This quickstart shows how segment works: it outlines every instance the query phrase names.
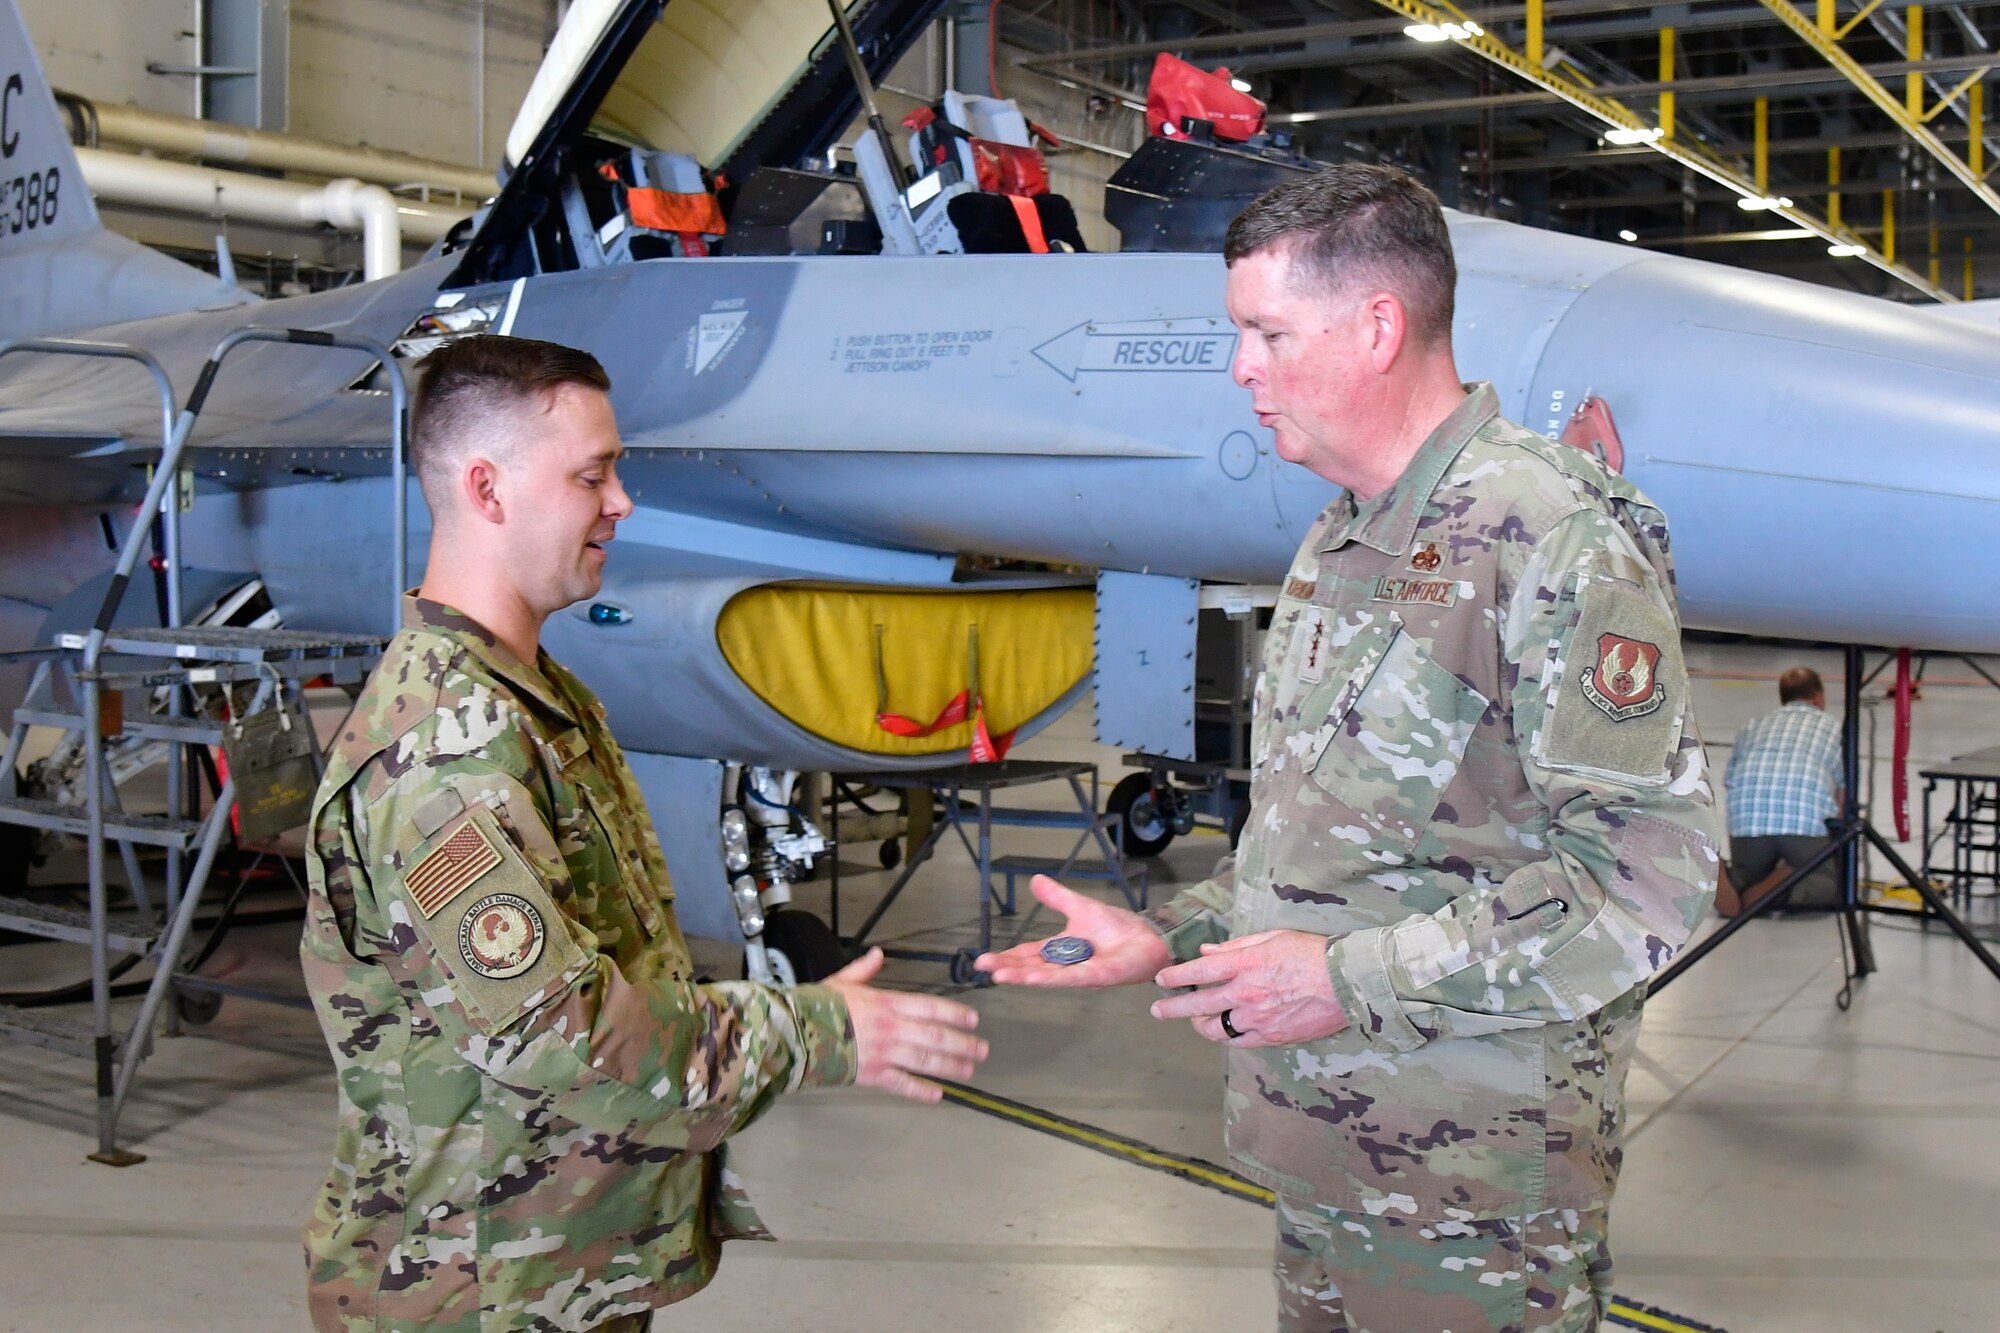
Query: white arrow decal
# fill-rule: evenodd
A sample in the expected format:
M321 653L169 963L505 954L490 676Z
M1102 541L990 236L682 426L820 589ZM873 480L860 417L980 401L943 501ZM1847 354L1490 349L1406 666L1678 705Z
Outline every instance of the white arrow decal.
M1222 372L1229 368L1237 334L1222 321L1208 316L1182 319L1111 323L1088 322L1074 327L1034 348L1034 356L1072 382L1083 372L1141 372L1164 373Z

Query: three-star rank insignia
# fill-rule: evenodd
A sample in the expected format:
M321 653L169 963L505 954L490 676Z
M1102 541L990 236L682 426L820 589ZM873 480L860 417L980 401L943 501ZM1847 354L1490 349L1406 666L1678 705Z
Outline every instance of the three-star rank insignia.
M459 921L457 933L460 956L467 967L482 977L499 980L515 977L529 970L541 956L546 939L546 926L538 907L524 897L512 893L500 892L486 895L472 904Z
M1422 574L1433 573L1442 567L1444 560L1444 552L1439 542L1426 540L1417 542L1413 548L1408 567L1411 571Z
M1614 721L1620 722L1655 712L1667 701L1665 687L1657 680L1656 671L1661 652L1658 645L1612 633L1599 635L1596 666L1582 670L1579 684L1585 697Z

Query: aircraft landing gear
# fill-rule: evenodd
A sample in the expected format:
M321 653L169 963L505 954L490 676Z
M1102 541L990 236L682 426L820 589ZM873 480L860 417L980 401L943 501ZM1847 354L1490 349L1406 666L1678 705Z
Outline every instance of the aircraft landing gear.
M1120 817L1115 831L1122 854L1129 857L1151 857L1159 855L1177 836L1189 832L1193 826L1193 813L1166 782L1156 783L1150 773L1141 772L1127 776L1114 787L1106 801L1106 812Z
M820 981L840 970L849 960L847 951L826 923L810 912L785 908L768 914L761 937L771 970L780 984L795 985Z

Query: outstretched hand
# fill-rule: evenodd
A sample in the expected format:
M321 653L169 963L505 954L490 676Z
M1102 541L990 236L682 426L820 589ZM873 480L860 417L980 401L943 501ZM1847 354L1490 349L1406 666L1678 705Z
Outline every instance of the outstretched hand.
M825 980L847 1004L855 1036L857 1060L856 1085L880 1089L915 1101L938 1102L943 1089L920 1075L964 1080L988 1054L988 1043L971 1035L979 1020L977 1012L964 1004L934 996L881 990L868 985L882 969L885 957L878 946Z
M1170 995L1154 1002L1150 1010L1157 1019L1188 1018L1202 1037L1234 1047L1261 1047L1297 1044L1331 1036L1350 1024L1333 987L1327 957L1329 940L1323 935L1278 929L1202 946L1202 957L1161 970L1155 980L1164 988L1195 987L1186 993ZM1225 1012L1238 1035L1231 1037L1221 1020Z
M1066 918L1062 934L1081 937L1092 945L1093 955L1084 962L1065 966L1050 962L1040 954L1041 940L1024 942L1002 952L982 954L975 962L976 969L989 973L995 983L1053 987L1101 988L1147 981L1172 961L1165 940L1143 918L1127 910L1107 905L1067 888L1047 875L1036 875L1029 886L1037 901Z

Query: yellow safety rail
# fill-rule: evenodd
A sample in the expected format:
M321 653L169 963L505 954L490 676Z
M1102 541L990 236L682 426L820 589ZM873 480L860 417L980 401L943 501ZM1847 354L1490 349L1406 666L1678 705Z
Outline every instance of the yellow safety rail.
M1476 30L1453 41L1597 118L1608 127L1641 135L1656 129L1666 131L1644 140L1645 145L1747 198L1765 197L1753 178L1703 144L1673 135L1670 126L1650 126L1628 107L1613 99L1617 87L1599 88L1548 68L1478 27L1457 5L1434 5L1421 0L1375 0L1379 5L1418 24L1465 29L1469 23ZM1833 244L1854 247L1856 256L1903 282L1944 303L1958 299L1916 271L1897 263L1845 225L1838 225L1789 201L1774 201L1767 213L1782 217ZM1779 0L1763 0L1774 7L1790 9Z

